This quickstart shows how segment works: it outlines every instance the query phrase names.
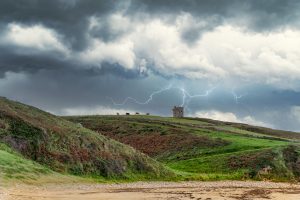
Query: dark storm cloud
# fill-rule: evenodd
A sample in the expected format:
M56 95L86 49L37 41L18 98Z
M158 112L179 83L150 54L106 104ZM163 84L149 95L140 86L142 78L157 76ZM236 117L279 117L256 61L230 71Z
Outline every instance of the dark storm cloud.
M169 15L171 19L176 19L172 16L182 13L182 12L189 13L197 20L206 20L208 24L204 27L200 28L190 27L190 30L185 30L182 35L184 40L189 43L197 40L201 35L201 34L211 30L219 25L226 23L234 24L243 26L250 31L262 31L266 32L287 27L300 27L299 19L300 19L299 11L300 7L300 1L296 0L246 0L244 1L236 0L176 0L178 1L170 0L158 1L146 0L133 0L128 11L129 14L140 12L147 13L158 16Z
M49 73L52 71L58 73L66 74L69 73L73 74L77 74L79 79L81 75L94 77L95 76L109 74L120 76L126 78L136 78L140 76L142 77L146 75L146 74L141 75L138 69L130 70L125 70L122 66L117 63L113 64L105 62L101 63L101 68L91 65L84 68L74 61L67 60L61 57L59 53L55 52L51 52L39 53L35 55L25 54L26 50L18 49L19 52L15 52L15 50L12 46L6 47L0 47L0 79L3 78L6 72L24 73L28 74L37 73L44 70Z
M89 17L94 16L105 18L107 14L114 11L118 7L118 3L115 1L102 1L86 0L82 1L72 0L18 0L16 1L4 0L0 2L0 23L1 29L4 30L9 23L17 23L30 26L41 25L54 30L63 37L63 43L73 51L79 51L84 49L88 45L88 41L86 32L89 25L88 21ZM60 55L56 52L40 52L32 54L27 53L29 49L6 45L1 45L0 64L0 76L3 76L4 73L8 71L15 72L20 71L32 73L42 69L46 69L71 68L69 67L78 65L71 60L65 60L61 59L64 55ZM116 70L121 71L117 67L113 67L112 72ZM0 35L4 33L2 30Z
M244 17L248 17L252 26L258 29L274 28L280 26L284 26L290 23L295 23L299 17L298 11L300 6L300 2L297 0L288 0L284 1L280 0L244 0L246 1L235 0L174 0L155 1L151 0L135 0L130 4L132 8L128 11L133 12L137 10L153 14L154 12L158 15L167 14L171 14L183 12L191 13L193 16L204 17L219 17L220 22L224 19L229 19L238 20Z
M70 68L71 64L60 59L60 55L55 52L50 52L42 53L40 52L36 55L28 54L28 50L24 49L18 48L18 52L16 52L16 47L12 46L0 46L0 78L7 72L17 72L34 73L42 69L49 69L56 70L60 68Z
M194 17L199 20L204 19L208 21L208 25L204 27L196 29L191 27L182 34L184 39L194 41L203 32L210 30L216 26L225 22L231 22L238 23L242 20L250 29L259 30L270 30L290 25L291 24L299 23L299 14L300 2L297 0L248 0L244 1L236 0L168 0L161 1L145 0L119 1L107 1L103 0L99 1L91 0L18 0L14 1L8 0L2 0L0 3L0 20L2 24L14 22L31 25L34 24L42 24L56 31L64 36L64 42L69 45L74 50L81 50L85 48L88 43L86 32L88 28L88 19L92 16L99 17L103 22L103 27L92 30L91 34L106 41L116 39L120 33L112 31L107 21L107 16L112 13L121 9L126 9L128 3L129 6L126 12L128 17L133 17L141 13L147 13L151 16L158 17L168 14L174 19L174 15L178 15L182 12L190 13Z
M108 18L109 14L117 10L122 6L122 2L118 1L71 0L55 0L51 1L45 0L18 0L16 1L4 0L0 2L0 28L1 26L0 36L4 34L8 24L15 23L25 26L43 25L45 27L56 31L62 37L63 43L73 52L80 52L86 49L89 44L88 35L98 38L107 42L115 39L122 33L112 31L108 22ZM6 44L1 46L0 65L0 77L7 71L16 72L25 72L32 73L42 69L46 70L51 69L65 68L78 67L80 68L79 64L70 59L63 59L64 56L55 51L37 52L30 54L28 49ZM110 73L123 75L126 77L136 77L137 71L124 70L119 64L104 63L99 63L102 67L98 69L92 65L84 66L82 72L86 69L88 74L91 71L97 74ZM90 17L97 17L101 22L102 27L94 27L88 34L89 21Z
M89 17L94 16L102 17L118 8L118 4L117 1L109 1L79 0L50 0L52 1L44 0L18 0L16 1L4 0L0 2L0 21L3 23L15 22L29 25L42 24L56 31L64 36L65 42L75 50L80 50L87 46L86 30L88 29L88 21Z
M162 1L144 0L120 1L70 0L18 0L14 1L8 0L2 0L0 3L0 25L3 30L8 23L18 23L24 25L40 25L55 30L58 34L62 36L63 44L73 52L80 52L86 49L90 43L88 36L96 37L105 42L113 41L127 33L126 30L121 31L112 29L109 16L118 11L122 11L128 18L140 21L147 20L140 17L141 13L146 13L152 18L164 18L167 14L170 23L174 23L173 19L184 12L190 14L195 21L203 20L207 23L202 26L198 26L192 23L181 31L182 38L186 43L191 44L199 38L204 33L213 29L219 25L225 23L245 24L250 30L259 31L267 31L299 23L299 9L300 2L296 0L248 0L244 1L236 0L166 0ZM1 69L2 75L6 70L17 71L28 69L29 72L42 68L58 68L64 66L75 65L70 61L61 61L57 55L52 53L29 56L19 55L9 49L14 47L6 46L2 47L1 52L5 52L1 58ZM94 26L88 34L89 20L92 16L98 18L100 22L100 26ZM116 69L120 72L119 68L111 68L113 72ZM108 69L103 70L107 73Z
M93 27L89 32L90 36L101 39L102 41L107 42L113 41L117 39L121 36L127 33L130 30L113 30L112 25L109 18L109 14L108 16L104 16L100 19L97 20L99 20L99 24L98 25Z

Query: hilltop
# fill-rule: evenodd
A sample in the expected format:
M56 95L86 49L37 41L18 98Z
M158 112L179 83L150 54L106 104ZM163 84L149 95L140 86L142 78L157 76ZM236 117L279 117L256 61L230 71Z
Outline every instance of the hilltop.
M30 106L4 98L0 98L0 178L11 179L36 179L40 176L49 174L51 176L57 173L66 175L70 174L85 177L94 177L99 180L104 179L115 179L130 180L159 179L173 176L174 174L158 162L133 148L88 129L59 117Z
M85 127L129 145L163 163L175 171L185 179L192 180L209 180L232 179L241 180L246 179L286 181L299 180L300 174L300 152L299 150L300 134L295 132L283 131L237 123L225 122L207 119L197 118L171 118L165 117L136 115L134 116L93 116L67 117L67 119L81 124Z

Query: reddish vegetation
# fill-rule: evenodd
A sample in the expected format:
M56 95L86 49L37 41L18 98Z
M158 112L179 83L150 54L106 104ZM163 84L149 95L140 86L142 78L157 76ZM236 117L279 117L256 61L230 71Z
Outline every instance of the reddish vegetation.
M275 153L270 150L264 150L266 151L262 151L254 153L245 154L242 156L231 156L228 161L229 162L229 166L234 169L245 168L251 168L253 169L265 167L266 165L270 165L270 164L273 160L275 157Z
M246 124L230 122L226 122L215 120L203 118L189 118L193 120L198 120L202 122L206 122L210 124L209 126L211 127L218 126L229 126L244 130L252 132L264 134L266 135L280 137L280 138L295 139L300 140L300 134L296 132L287 131L281 130L276 130L269 128L255 126Z
M55 116L32 107L5 99L0 97L0 143L3 143L14 150L20 153L25 157L33 160L49 167L53 170L60 172L66 172L78 175L87 175L111 177L111 176L118 177L127 176L127 172L141 174L146 173L154 177L165 176L169 175L173 177L173 173L166 169L157 162L127 146L109 139L103 136L81 127L66 120Z
M264 150L266 151L262 151L254 153L245 154L242 156L236 155L238 156L233 156L229 157L228 162L228 166L233 169L237 170L242 168L246 168L250 170L245 176L246 177L255 178L253 177L261 178L260 175L263 170L268 169L267 171L272 171L274 167L273 164L274 158L276 158L276 153L275 153L271 150ZM265 174L266 175L270 174L269 173L269 172Z
M5 129L6 128L5 124L0 121L0 129Z
M129 145L142 152L153 157L158 156L164 153L169 152L173 152L182 150L186 150L195 148L201 148L221 146L228 144L228 142L220 139L212 139L208 137L195 135L181 129L170 127L167 129L157 126L158 127L141 124L135 124L123 122L115 122L111 123L102 121L94 122L86 121L81 123L86 127L99 132L104 135Z
M147 135L148 134L142 135L134 135L136 134L128 135L117 135L109 133L103 133L106 135L121 142L129 145L151 156L156 156L161 154L167 151L176 151L185 149L189 149L195 147L208 147L221 145L222 141L219 143L206 137L202 137L196 136L189 134L177 134L161 135L158 133L154 133Z

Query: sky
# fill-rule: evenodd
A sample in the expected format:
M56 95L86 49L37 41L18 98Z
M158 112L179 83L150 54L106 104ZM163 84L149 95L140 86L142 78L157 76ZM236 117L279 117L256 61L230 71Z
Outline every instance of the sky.
M32 105L57 115L111 114L130 112L150 113L154 115L171 116L171 108L176 105L185 107L185 116L210 118L220 120L238 122L287 130L300 131L300 1L296 0L165 0L107 0L0 0L0 96Z

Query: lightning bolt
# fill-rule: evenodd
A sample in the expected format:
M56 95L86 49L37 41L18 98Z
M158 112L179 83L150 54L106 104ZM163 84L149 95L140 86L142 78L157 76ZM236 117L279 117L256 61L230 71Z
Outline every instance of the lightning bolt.
M106 97L110 99L115 106L122 106L129 102L130 100L135 103L140 105L144 105L148 104L152 101L154 96L168 90L172 89L172 85L169 85L168 87L161 89L150 94L149 98L145 101L143 102L139 101L132 97L126 97L123 102L119 103L117 103L112 99L114 98L108 97Z
M181 107L184 106L186 97L186 95L187 97L186 92L184 88L180 88L180 89L182 93L182 104L180 105Z
M152 101L154 96L164 92L168 90L175 89L181 91L182 95L182 102L181 106L188 106L188 105L192 98L203 97L208 96L216 87L210 89L206 91L202 94L198 94L192 95L187 91L184 88L174 87L171 85L168 86L168 87L161 89L150 94L149 98L145 101L139 101L136 99L132 97L126 97L121 103L117 103L110 97L106 97L110 99L114 106L123 106L129 102L130 101L140 105L144 105L148 104ZM187 99L189 100L186 100Z
M193 98L206 97L208 96L215 90L216 86L212 88L205 91L204 93L200 94L196 94L192 95L187 91L183 88L180 88L181 92L182 90L183 98L181 106L183 106L181 107L185 106L185 108L188 112L189 108L188 106L190 102ZM186 100L187 99L189 100Z
M132 97L127 97L120 103L115 102L113 98L109 97L108 97L111 101L113 105L118 106L123 106L130 102L141 105L146 105L153 101L154 96L158 95L166 91L174 89L179 91L182 95L182 102L180 106L185 108L188 114L189 112L189 105L192 99L197 98L206 97L210 95L217 87L218 86L215 86L199 94L192 94L183 87L173 87L171 83L170 85L166 87L156 91L152 92L149 96L145 101L140 101ZM234 88L231 91L231 96L232 94L235 103L243 107L250 115L251 117L251 111L247 106L243 104L240 100L241 99L248 95L248 93L241 94L237 94Z
M247 112L249 116L253 116L252 110L244 103L240 102L239 100L244 97L248 95L248 93L238 95L235 91L236 90L232 89L231 92L232 95L236 104L238 104L241 108Z
M235 90L233 88L231 91L231 95L232 94L234 99L237 105L238 104L240 103L239 100L240 99L248 95L246 94L248 93L240 95L236 94Z

